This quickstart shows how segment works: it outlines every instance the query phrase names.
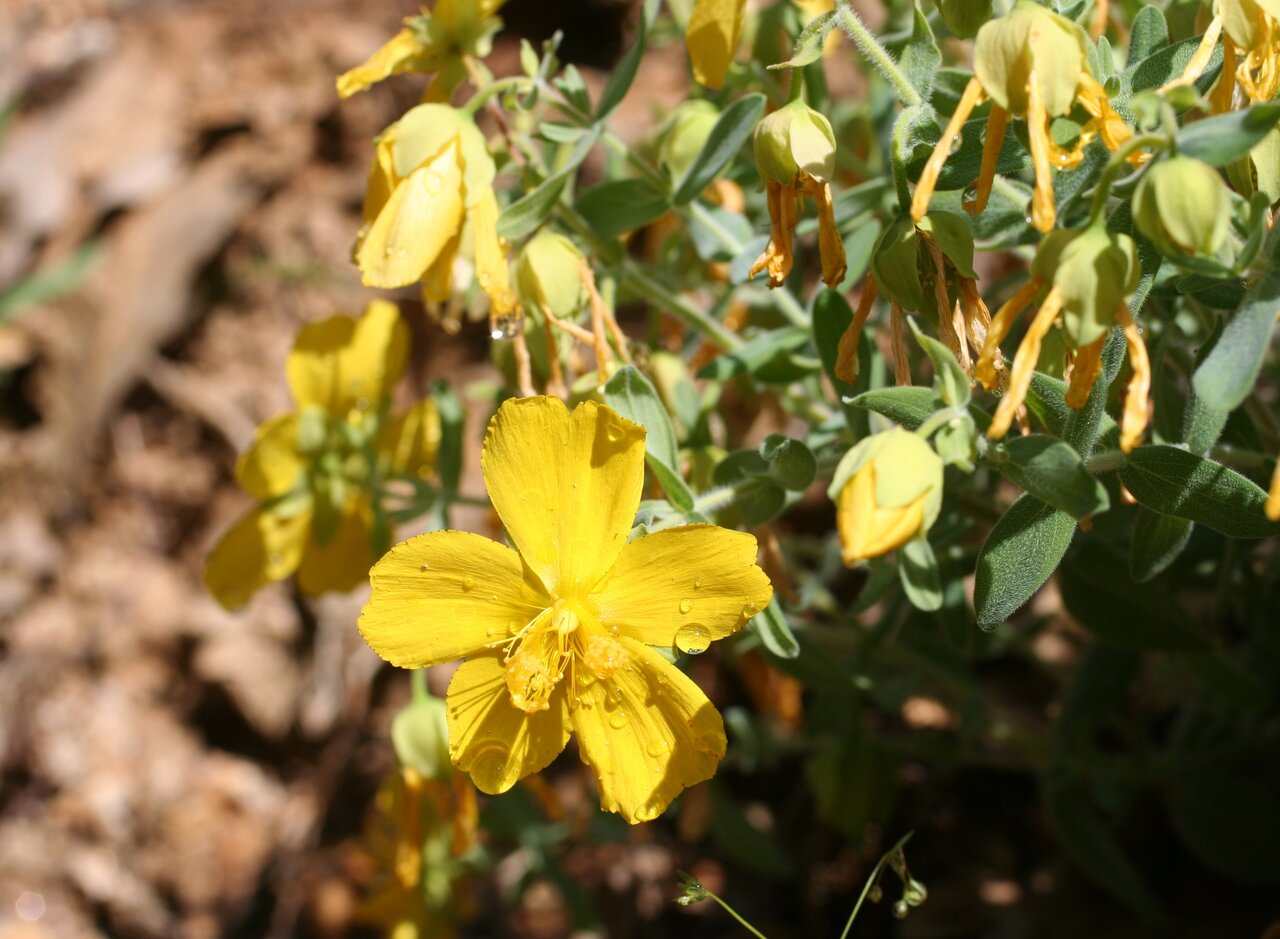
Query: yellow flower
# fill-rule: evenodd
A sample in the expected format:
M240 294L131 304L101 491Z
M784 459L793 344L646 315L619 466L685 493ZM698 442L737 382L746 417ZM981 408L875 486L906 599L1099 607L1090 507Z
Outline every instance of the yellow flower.
M766 270L770 289L782 286L793 267L793 234L797 219L797 205L801 194L813 197L818 210L819 242L823 282L834 289L841 283L846 270L846 257L835 219L829 181L834 174L836 142L833 130L827 118L797 98L760 121L755 130L753 141L757 166L765 184L771 224L771 237L764 251L749 270L749 277Z
M1230 109L1234 90L1237 83L1251 101L1260 102L1272 99L1280 88L1280 0L1217 0L1215 14L1202 37L1200 45L1178 78L1166 84L1161 91L1193 83L1203 74L1224 31L1228 35L1224 43L1221 75L1211 94L1211 112L1220 113Z
M378 457L381 474L428 475L433 467L440 434L434 402L426 401L388 423L383 422L391 388L404 370L408 336L394 304L374 300L360 319L338 315L302 329L286 362L287 378L299 410L267 421L258 430L253 446L239 459L235 473L241 486L260 501L258 506L237 522L210 553L205 573L206 587L229 610L243 606L262 585L297 574L300 590L309 595L354 588L364 578L376 557L372 545L375 515L369 481L372 469L359 446L367 440Z
M364 203L364 221L352 252L366 286L394 288L421 281L424 300L434 304L451 298L454 261L466 235L475 262L477 282L490 298L492 319L513 315L517 302L510 281L506 248L497 235L498 204L491 184L496 170L483 136L468 116L446 105L426 104L414 108L378 138Z
M493 16L505 0L437 0L432 10L405 20L405 27L363 63L340 76L336 81L339 97L346 98L363 91L392 75L410 72L436 74L424 96L424 101L445 101L467 75L467 58L485 58L491 52L493 35L501 28L501 21Z
M481 462L488 492L516 550L473 534L445 530L422 535L394 547L372 570L373 593L358 622L362 634L374 651L396 666L420 668L465 657L448 688L448 720L452 760L486 793L499 793L551 763L576 731L582 760L594 768L602 806L634 823L655 818L683 788L711 777L726 747L722 718L697 686L652 646L696 652L737 630L768 603L773 590L757 564L754 537L710 525L689 525L626 541L641 495L644 471L645 429L588 400L570 413L558 398L532 397L506 401L489 424Z
M919 436L900 427L864 439L840 461L828 493L837 504L837 521L844 563L850 566L899 548L912 540L924 537L938 516L941 504L943 484L943 463L931 446Z
M699 83L711 88L720 88L723 84L730 64L735 56L742 30L746 4L746 0L696 0L686 30L686 44L695 78Z
M1032 224L1043 233L1052 229L1056 220L1051 169L1069 169L1079 164L1085 146L1098 136L1113 152L1133 134L1110 104L1101 85L1087 70L1086 36L1075 23L1029 0L1017 0L1010 14L987 23L978 30L974 56L975 76L969 81L935 149L922 172L911 204L911 216L918 221L926 214L942 168L970 113L987 98L994 102L987 123L975 198L964 206L974 215L986 208L998 160L1010 116L1025 119L1035 176L1031 215ZM1066 114L1078 103L1091 115L1072 150L1066 150L1053 143L1049 130L1052 119ZM1137 152L1129 158L1136 163L1146 158Z

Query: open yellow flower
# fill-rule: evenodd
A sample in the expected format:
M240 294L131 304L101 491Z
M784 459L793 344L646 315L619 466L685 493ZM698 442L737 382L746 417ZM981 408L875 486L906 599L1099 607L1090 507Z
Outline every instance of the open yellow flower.
M431 10L405 20L405 26L367 60L339 77L336 84L339 96L346 99L395 74L408 73L434 73L434 77L422 99L431 102L445 101L467 75L467 58L483 59L492 50L492 37L501 27L501 21L493 17L505 0L437 0Z
M451 758L484 792L499 793L551 763L576 731L581 757L595 772L602 806L634 823L655 818L683 788L711 777L727 746L721 717L700 688L652 647L698 652L737 630L768 603L773 590L756 562L755 538L711 525L687 525L627 541L643 485L645 430L606 407L587 401L570 413L558 398L532 397L505 401L491 422L484 443L482 466L488 492L516 550L474 534L446 531L424 534L394 547L372 570L373 593L359 620L360 631L373 650L395 666L420 668L465 657L448 688L448 715Z
M427 475L432 471L441 430L433 401L425 401L391 421L384 421L390 391L404 369L409 337L394 304L374 300L360 319L340 315L309 325L299 333L285 369L298 410L269 420L259 428L254 443L236 464L237 481L260 502L226 533L207 559L205 585L221 604L231 610L244 605L261 586L297 574L300 590L309 595L352 589L363 580L375 558L373 539L375 512L369 485L371 469L362 444L376 454L382 474Z
M1029 0L1017 0L1010 14L987 23L978 31L974 56L975 76L969 81L935 149L922 172L911 204L911 216L918 221L926 214L941 171L971 112L987 98L994 102L987 123L975 198L964 206L973 215L983 211L989 198L996 166L1010 117L1025 119L1036 180L1030 209L1032 225L1043 233L1052 229L1057 218L1051 179L1052 168L1069 169L1079 164L1085 146L1098 136L1113 152L1133 134L1110 104L1101 84L1087 71L1086 36L1075 23ZM1091 115L1071 151L1054 144L1049 130L1053 118L1067 114L1078 103ZM1130 159L1139 163L1145 156L1136 152Z
M494 321L513 315L517 305L507 263L507 249L497 235L498 206L492 186L495 170L485 139L470 117L447 105L427 104L413 108L378 138L364 203L364 221L352 252L366 286L394 288L421 282L425 302L442 303L452 296L454 262L466 235L475 264L477 282L489 297Z

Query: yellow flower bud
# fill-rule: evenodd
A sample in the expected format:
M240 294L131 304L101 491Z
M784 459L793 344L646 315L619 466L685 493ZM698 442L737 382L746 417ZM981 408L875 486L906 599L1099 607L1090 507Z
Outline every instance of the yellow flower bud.
M686 42L695 79L707 87L718 88L723 85L729 66L735 55L742 30L746 4L745 0L696 0L687 25Z
M1226 188L1217 171L1201 161L1183 156L1176 156L1157 163L1142 177L1133 199L1133 216L1139 230L1166 254L1175 255L1181 253L1215 255L1225 239L1230 218L1230 199Z
M936 519L940 510L943 486L943 463L929 444L919 436L901 427L862 440L841 460L829 489L829 496L837 503L837 521L844 563L850 565L887 553L925 535Z

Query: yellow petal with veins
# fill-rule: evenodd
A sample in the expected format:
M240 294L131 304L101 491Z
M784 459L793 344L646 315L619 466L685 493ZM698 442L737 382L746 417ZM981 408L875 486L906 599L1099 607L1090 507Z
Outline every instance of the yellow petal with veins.
M233 610L244 606L255 592L267 583L285 579L296 570L300 562L309 532L311 514L309 509L287 517L268 510L254 509L243 517L225 534L209 556L204 574L205 586L223 607Z
M591 401L581 403L571 414L560 399L541 396L506 400L490 422L483 446L482 469L489 497L524 560L550 592L561 598L586 594L610 568L621 551L638 507L643 481L645 442L644 428Z
M756 563L757 545L753 535L709 525L690 525L656 532L627 543L606 578L591 597L599 612L599 621L607 628L617 627L618 634L650 645L673 647L681 630L696 627L706 642L733 634L768 604L773 592L768 578Z
M362 282L367 286L389 288L405 286L418 281L461 227L463 219L463 176L459 144L456 139L450 141L440 152L399 182L358 246L356 262L362 273Z
M451 661L506 641L552 603L515 551L482 536L457 531L438 531L414 537L393 547L371 570L372 594L357 623L362 636L378 655L397 666L415 668Z
M570 734L566 682L561 682L551 696L548 708L531 714L514 707L508 694L505 667L501 653L480 654L459 666L449 686L447 697L450 750L454 765L469 774L478 789L489 794L503 793L523 777L542 770L563 750Z
M599 679L586 686L571 713L583 760L595 771L602 809L620 813L630 824L655 819L683 789L711 777L727 748L721 716L694 681L643 643L623 637L619 641L629 656L629 663L606 679Z

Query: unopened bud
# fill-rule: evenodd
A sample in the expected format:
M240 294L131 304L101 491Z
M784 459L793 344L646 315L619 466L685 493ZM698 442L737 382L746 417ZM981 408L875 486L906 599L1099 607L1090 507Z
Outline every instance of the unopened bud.
M583 255L567 237L543 229L525 245L515 265L516 289L526 310L540 312L548 306L555 317L563 319L572 317L582 309L586 299L580 272Z
M1029 81L1034 71L1045 109L1051 117L1066 114L1075 102L1079 76L1086 66L1085 34L1075 23L1029 0L1018 0L1009 14L989 22L978 30L974 54L974 70L986 93L1002 108L1019 117L1027 113Z
M834 132L828 119L798 98L762 119L756 127L753 140L755 158L761 175L784 185L790 184L802 173L820 182L830 181L834 173L836 145Z
M1224 242L1230 218L1230 199L1226 188L1217 171L1201 161L1183 156L1176 156L1161 161L1150 168L1140 181L1133 199L1133 218L1139 230L1167 255L1186 254L1214 255Z

